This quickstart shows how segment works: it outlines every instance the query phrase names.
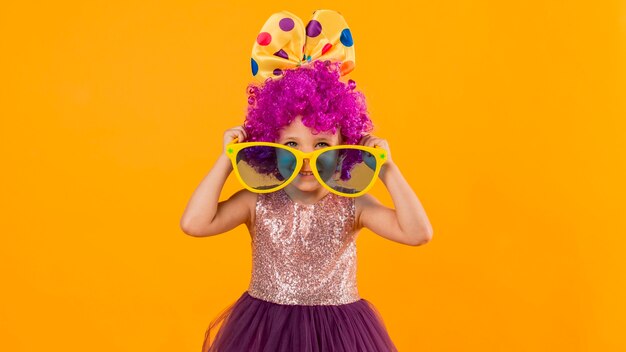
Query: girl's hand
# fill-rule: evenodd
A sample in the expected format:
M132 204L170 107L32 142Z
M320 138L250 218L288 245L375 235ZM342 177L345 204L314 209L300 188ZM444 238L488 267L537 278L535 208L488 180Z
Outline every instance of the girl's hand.
M238 143L244 141L247 137L247 135L243 127L244 126L237 126L232 128L225 131L223 137L223 151L224 155L226 153L227 145L232 142L235 138L238 138Z
M387 159L383 166L387 164L389 165L393 164L390 149L387 141L384 139L376 137L370 134L365 133L361 138L358 144L370 147L379 146L387 151Z

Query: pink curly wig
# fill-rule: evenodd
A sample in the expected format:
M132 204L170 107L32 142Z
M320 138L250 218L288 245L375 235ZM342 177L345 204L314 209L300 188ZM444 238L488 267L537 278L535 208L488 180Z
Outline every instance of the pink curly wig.
M363 132L370 132L374 127L368 113L364 93L354 90L354 81L346 83L340 81L340 63L327 61L315 61L310 65L284 71L278 79L269 78L260 85L252 83L247 87L249 104L245 121L243 126L247 134L247 141L251 142L255 141L276 142L282 128L289 125L298 115L302 116L302 123L311 129L313 134L324 132L335 133L339 130L342 144L358 144ZM344 163L344 167L341 178L347 180L350 176L350 168L360 159L350 152ZM259 160L258 171L269 173L273 170L261 170L265 156L257 155L255 159Z
M248 87L248 97L249 105L244 127L248 135L248 141L263 141L276 142L281 128L290 124L296 116L301 115L303 124L313 129L314 134L328 131L335 133L340 128L343 144L357 144L361 137L361 133L373 130L373 124L368 115L364 96L362 92L356 91L349 85L340 81L339 64L328 61L315 61L309 66L302 66L296 69L286 70L279 79L267 79L261 86L251 83Z

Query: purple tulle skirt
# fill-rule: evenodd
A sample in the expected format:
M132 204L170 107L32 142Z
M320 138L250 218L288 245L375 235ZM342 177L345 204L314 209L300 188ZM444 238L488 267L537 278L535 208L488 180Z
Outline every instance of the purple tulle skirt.
M224 310L211 322L206 332L202 352L336 352L378 352L398 351L387 331L381 315L372 303L362 298L356 302L339 305L284 305L266 301L250 296L246 290L239 299Z

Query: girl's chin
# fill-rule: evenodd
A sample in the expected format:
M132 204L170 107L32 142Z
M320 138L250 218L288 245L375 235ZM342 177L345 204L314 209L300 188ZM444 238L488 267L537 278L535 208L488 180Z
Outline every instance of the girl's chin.
M297 179L291 184L300 190L303 191L313 191L319 189L321 186L316 179L312 177L312 179Z

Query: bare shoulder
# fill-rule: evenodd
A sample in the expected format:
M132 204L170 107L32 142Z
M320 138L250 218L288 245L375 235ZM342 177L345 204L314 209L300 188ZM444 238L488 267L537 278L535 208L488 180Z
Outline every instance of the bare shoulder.
M233 199L237 205L245 209L248 214L246 224L250 230L253 226L256 220L256 205L258 194L250 191L246 189L241 189L232 195L230 199Z
M364 227L363 219L364 215L367 216L368 212L370 212L372 207L380 206L381 204L375 197L367 193L366 193L361 196L355 198L355 208L356 228L360 229Z
M212 236L224 233L242 224L246 224L249 229L253 223L254 225L256 194L246 190L239 190L233 194L227 199L219 202L215 213L212 219L206 219L205 223L196 227L187 233L193 233L193 236L200 237Z

